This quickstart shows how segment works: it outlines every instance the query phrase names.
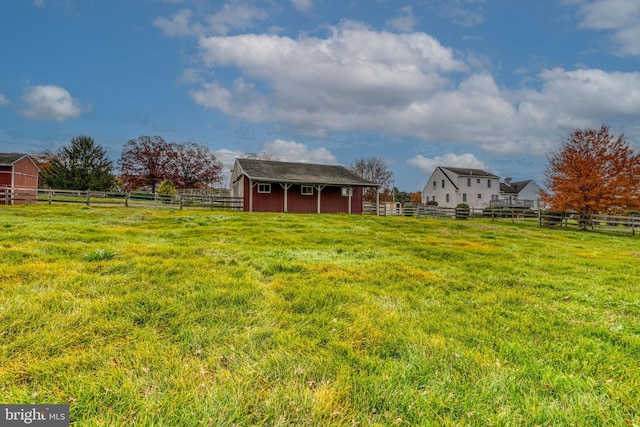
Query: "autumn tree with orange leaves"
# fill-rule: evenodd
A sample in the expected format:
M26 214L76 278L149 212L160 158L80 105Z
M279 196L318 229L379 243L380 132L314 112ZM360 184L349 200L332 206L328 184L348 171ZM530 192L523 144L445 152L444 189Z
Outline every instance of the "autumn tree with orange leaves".
M576 130L560 143L556 150L548 156L549 163L545 171L545 183L547 190L541 190L541 201L555 210L577 212L580 217L580 223L584 228L589 222L592 214L602 213L609 214L620 214L626 211L640 208L640 154L636 154L623 134L616 136L611 134L608 127L603 125L600 129L592 129Z

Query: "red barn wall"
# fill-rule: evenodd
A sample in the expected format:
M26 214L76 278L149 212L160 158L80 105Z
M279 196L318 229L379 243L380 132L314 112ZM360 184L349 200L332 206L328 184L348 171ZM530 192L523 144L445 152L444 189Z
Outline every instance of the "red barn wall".
M3 187L12 187L12 192L14 200L13 204L32 203L36 201L38 182L38 169L32 161L28 157L24 157L13 164L13 167L0 167L0 203L5 203L5 191Z
M4 187L6 186L11 187L12 183L12 167L2 166L0 166L0 187Z
M249 187L249 180L244 178L244 211L250 211L250 206L249 195L251 190L253 192L253 212L284 212L284 188L278 183L271 183L271 193L258 193L258 186L256 185L251 189ZM317 213L317 190L315 187L312 195L302 195L300 185L292 185L287 192L287 211L294 213ZM341 187L327 186L321 190L321 205L320 209L321 213L349 213L349 197L341 195ZM354 188L352 198L352 205L351 212L355 214L362 214L362 188Z

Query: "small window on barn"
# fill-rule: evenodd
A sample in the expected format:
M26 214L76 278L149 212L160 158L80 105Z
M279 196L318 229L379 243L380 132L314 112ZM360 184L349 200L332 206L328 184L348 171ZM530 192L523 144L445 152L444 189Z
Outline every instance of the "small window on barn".
M446 203L449 203L450 197L450 195L448 194L446 194Z
M352 195L352 188L350 187L342 187L341 190L341 195L345 197Z
M437 187L437 183L435 180L433 183L433 189L435 190Z
M480 193L478 193L478 197L476 198L481 199L482 198L482 194Z
M481 183L481 179L479 177L477 180L477 184L480 184Z
M445 188L445 182L444 178L441 182L442 189L443 188Z
M301 194L304 195L313 195L313 186L301 186Z
M488 179L487 184L488 182L488 188L491 188L491 179Z
M471 187L471 178L467 178L467 186L470 187Z
M463 193L463 202L467 202L467 193Z
M271 193L271 184L258 184L258 193Z

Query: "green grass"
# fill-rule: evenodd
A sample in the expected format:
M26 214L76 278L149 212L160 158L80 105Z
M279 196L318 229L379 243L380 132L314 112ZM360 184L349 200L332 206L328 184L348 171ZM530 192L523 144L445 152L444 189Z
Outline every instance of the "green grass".
M45 205L0 208L0 394L2 403L70 403L73 425L223 425L352 425L639 426L640 422L640 240L632 237L538 228L533 224L471 220L465 221L342 215L305 215L153 210Z

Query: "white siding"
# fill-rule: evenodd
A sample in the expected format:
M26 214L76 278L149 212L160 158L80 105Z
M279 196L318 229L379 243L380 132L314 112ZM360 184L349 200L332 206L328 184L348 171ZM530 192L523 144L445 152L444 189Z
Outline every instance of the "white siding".
M444 173L439 167L434 172L425 186L422 193L423 203L435 200L439 207L454 208L461 203L467 203L471 207L475 209L482 209L490 205L492 198L499 198L499 177L481 176L473 175L469 176L465 175L458 175L448 170ZM464 200L466 193L466 202ZM447 194L449 195L448 201Z

